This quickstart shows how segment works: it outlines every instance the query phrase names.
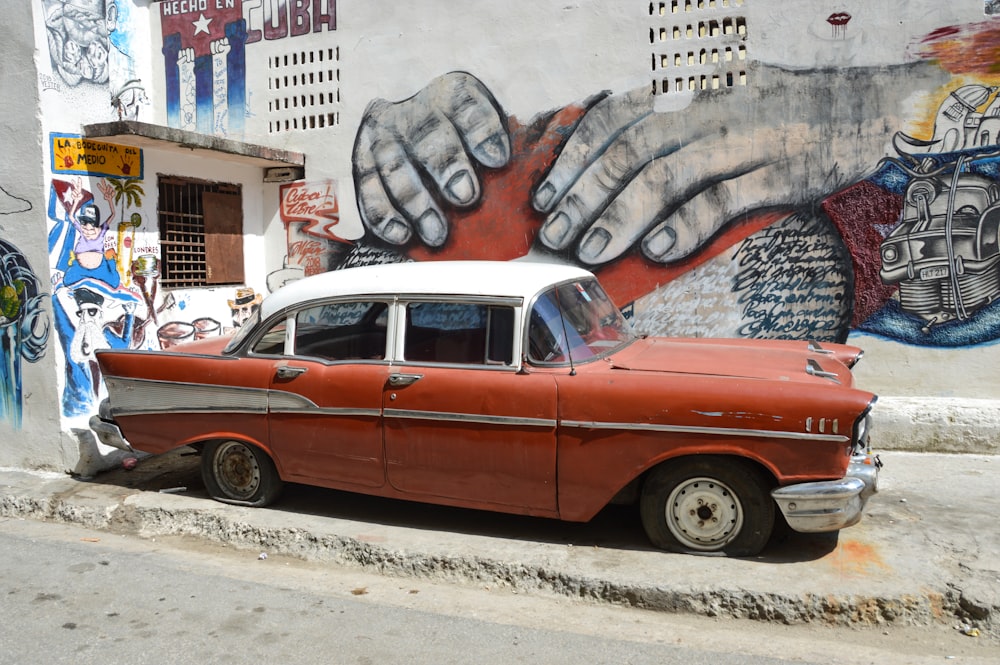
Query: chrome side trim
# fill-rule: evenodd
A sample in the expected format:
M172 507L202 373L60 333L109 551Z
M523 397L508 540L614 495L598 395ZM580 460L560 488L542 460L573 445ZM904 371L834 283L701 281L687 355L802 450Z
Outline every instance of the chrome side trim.
M426 411L418 411L399 409L384 409L383 414L386 418L427 420L438 421L477 423L495 425L522 426L552 428L556 427L558 423L555 419L529 418L506 416L491 416L475 414Z
M428 411L416 411L401 409L384 409L383 414L386 418L478 423L497 425L518 425L549 428L557 426L572 428L610 430L645 431L670 433L757 437L815 441L828 441L842 443L848 440L846 436L814 434L765 430L648 424L558 420L552 419L524 418L509 416L487 416L474 414Z
M108 420L116 417L147 414L176 413L244 413L264 415L268 413L305 413L317 415L379 417L382 412L377 408L339 408L321 407L312 401L300 395L285 391L217 386L213 385L110 377L105 381L114 399L114 406L112 410L101 408L101 418Z
M307 407L304 406L297 408L286 407L282 408L270 408L270 414L301 414L346 417L367 417L378 418L381 414L380 409L346 408L318 407L319 406Z
M206 384L111 377L105 377L105 383L111 396L113 416L117 417L143 414L232 412L256 414L266 414L268 394L266 389L243 388Z
M320 408L315 402L298 394L286 391L272 390L269 396L269 401L268 406L271 411L288 412L296 412L313 411Z
M131 355L141 355L168 356L172 358L200 358L218 360L237 360L238 358L228 355L205 354L199 353L189 353L171 350L153 349L129 349L125 351L118 349L97 349L94 354L99 355L106 353L112 354L125 352Z
M566 427L573 427L589 429L612 429L638 431L647 431L671 433L740 436L818 441L847 442L849 437L841 435L830 435L754 429L711 427L687 426L637 423L620 423L581 421L561 421L560 425Z
M304 414L334 416L344 416L377 417L381 416L381 409L377 408L341 407L321 407L311 400L296 393L271 389L269 396L268 412L278 414Z
M310 400L291 392L262 389L238 388L203 384L106 377L105 381L113 400L113 417L163 413L211 413L216 412L260 414L275 413L306 413L335 416L385 417L390 418L548 428L561 427L587 429L653 432L834 442L847 442L849 437L835 434L817 434L753 429L688 426L657 424L559 420L555 419L398 409L320 407Z

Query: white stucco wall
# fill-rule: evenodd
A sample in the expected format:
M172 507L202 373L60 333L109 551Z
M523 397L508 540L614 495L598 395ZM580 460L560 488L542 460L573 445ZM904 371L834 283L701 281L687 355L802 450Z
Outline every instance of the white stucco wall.
M0 259L6 279L0 277L0 285L12 286L10 280L25 276L12 274L25 258L37 282L31 286L38 298L34 303L27 303L23 296L6 318L0 311L0 336L3 340L0 358L6 369L0 371L0 399L6 402L7 408L0 407L0 466L35 467L61 470L74 462L75 446L61 437L58 410L58 394L55 388L56 360L50 351L34 362L29 362L26 351L27 337L34 335L40 340L48 336L46 326L51 326L49 306L44 294L49 291L43 191L43 155L41 151L41 132L33 8L30 3L13 3L5 12L9 25L16 26L1 44L4 65L0 70L0 89L3 95L4 120L0 125L0 140L6 157L0 161L0 240L8 244L0 252ZM32 324L24 325L29 305L35 312ZM21 256L17 259L9 253L11 247Z

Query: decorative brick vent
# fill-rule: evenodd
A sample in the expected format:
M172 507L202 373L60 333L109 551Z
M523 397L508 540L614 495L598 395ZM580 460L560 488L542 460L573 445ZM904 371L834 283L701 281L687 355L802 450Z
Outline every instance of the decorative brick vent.
M656 95L703 90L715 90L747 85L746 63L747 57L746 46L747 24L743 6L750 0L667 0L649 3L650 24L649 37L652 50L652 93Z
M292 131L315 130L340 125L339 46L311 51L296 51L272 57L268 60L269 77L268 94L268 130L270 134Z

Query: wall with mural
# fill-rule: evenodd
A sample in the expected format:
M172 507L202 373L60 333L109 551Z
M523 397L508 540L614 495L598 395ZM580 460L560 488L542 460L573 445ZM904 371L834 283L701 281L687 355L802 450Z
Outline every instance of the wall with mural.
M161 349L198 337L228 332L239 326L262 296L251 287L163 290L159 284L159 243L156 209L156 190L146 173L150 161L161 174L176 174L206 180L218 175L218 168L210 163L191 164L168 154L58 133L51 133L52 169L47 210L53 316L63 361L62 415L69 421L92 416L105 392L95 353L106 348ZM225 172L226 181L258 186L259 170L233 167ZM251 206L256 207L259 194L246 196ZM250 224L246 229L248 236L261 233Z
M260 168L218 163L211 159L193 160L164 150L82 137L82 126L122 119L152 122L175 100L176 89L163 85L162 51L150 38L150 3L130 0L33 0L34 40L40 51L36 61L42 125L29 135L36 146L42 182L33 187L33 241L41 247L40 261L28 263L14 245L0 244L0 291L5 357L3 415L17 427L27 419L17 404L26 392L20 367L41 357L47 348L51 364L45 384L53 401L46 416L61 444L50 449L48 461L21 464L47 466L87 476L116 463L123 454L99 444L87 424L106 392L94 354L105 348L163 349L189 339L234 331L258 304L267 287L263 268L248 273L246 284L231 287L167 290L160 286L161 247L157 214L159 181L166 175L209 181L223 180L242 190L247 245L254 248L249 265L262 253L263 217L275 215L277 186L262 188ZM180 128L220 134L224 125L214 120ZM203 62L192 57L188 74L203 72ZM263 190L275 201L263 207Z
M163 42L164 105L156 111L167 124L306 152L309 166L307 180L281 187L274 225L281 224L285 247L268 250L269 289L308 273L379 261L528 257L575 263L595 270L641 331L669 335L776 337L858 342L876 359L859 369L868 385L885 394L997 397L989 361L1000 357L1000 251L997 247L997 109L996 48L1000 35L991 4L976 0L953 3L709 0L508 4L462 8L431 0L392 6L354 0L227 0L215 3L159 2L152 18ZM962 366L961 381L945 381L923 359Z
M594 269L642 332L677 335L802 338L860 343L877 359L859 370L868 384L884 394L997 397L989 362L1000 357L1000 296L998 83L995 75L1000 29L989 2L762 2L758 0L681 0L465 8L430 0L392 8L344 0L313 3L249 0L214 11L176 2L159 6L164 44L176 38L205 63L215 86L192 84L188 96L230 122L216 131L308 153L308 179L280 190L280 217L287 239L280 265L271 257L271 286L301 274L376 261L531 257L575 263ZM241 67L208 58L239 34ZM927 364L961 367L951 382ZM163 61L169 89L174 76L172 50Z
M18 16L33 28L3 46L12 61L31 59L41 123L2 132L6 149L30 156L31 169L5 164L0 173L0 432L58 431L33 464L89 471L114 461L85 425L105 391L93 354L100 348L164 348L183 340L224 333L242 324L268 291L307 275L371 262L486 258L561 261L594 269L640 331L668 335L772 337L854 342L869 350L859 378L882 395L996 400L1000 389L990 370L1000 358L1000 20L984 0L837 0L650 0L463 4L437 0L398 3L364 0L34 0ZM157 211L159 186L168 175L234 183L242 192L244 284L217 288L164 288ZM260 168L81 136L83 124L132 119L306 154L306 179L279 184L264 182ZM28 454L0 443L0 461L25 462ZM3 73L4 91L25 82L9 66Z
M88 476L105 465L104 456L86 422L95 410L102 383L94 362L94 350L126 343L140 301L126 286L128 251L118 240L130 231L134 234L150 218L144 208L144 156L139 148L81 138L82 125L117 120L149 120L148 29L143 11L131 0L33 0L32 5L41 127L34 139L42 180L35 191L34 234L43 247L43 262L35 267L44 291L48 327L47 356L54 364L44 382L53 400L48 416L59 434L60 454L44 466Z

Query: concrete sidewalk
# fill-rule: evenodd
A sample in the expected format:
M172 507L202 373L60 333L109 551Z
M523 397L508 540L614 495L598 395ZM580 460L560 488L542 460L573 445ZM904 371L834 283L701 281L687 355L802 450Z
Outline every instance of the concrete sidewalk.
M791 535L753 559L676 555L650 549L633 507L612 506L585 525L380 499L290 484L274 508L252 509L225 505L207 499L197 471L199 458L182 451L143 460L136 469L110 471L91 481L12 470L0 470L0 516L65 522L144 537L187 535L238 548L364 568L393 575L424 577L566 595L657 610L797 623L924 625L945 622L1000 642L1000 532L995 523L1000 510L1000 456L886 452L880 492L871 499L861 523L838 534Z

